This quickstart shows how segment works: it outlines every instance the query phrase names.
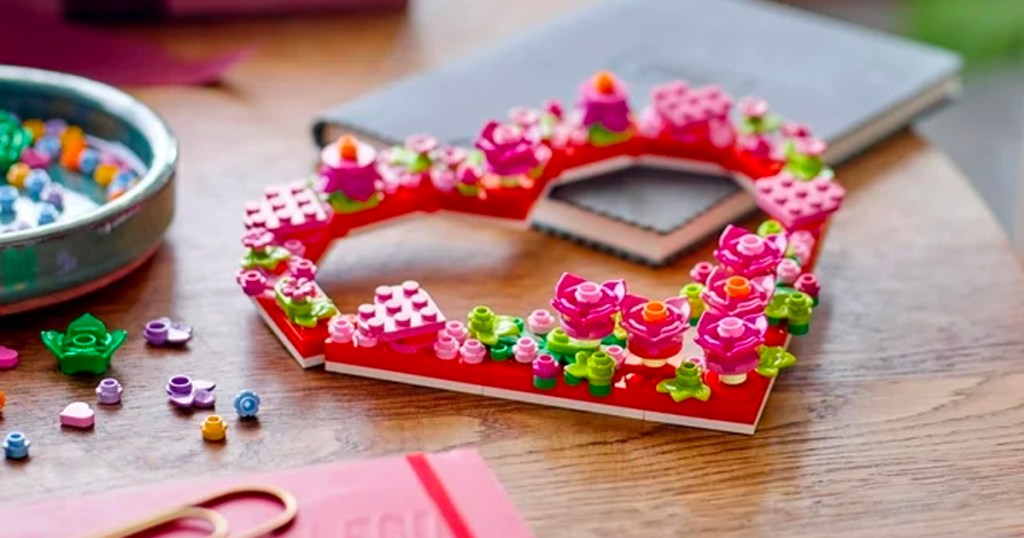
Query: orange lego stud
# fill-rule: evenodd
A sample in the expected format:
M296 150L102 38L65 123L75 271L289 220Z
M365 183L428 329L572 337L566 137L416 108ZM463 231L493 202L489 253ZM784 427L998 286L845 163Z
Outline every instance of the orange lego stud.
M749 296L751 292L750 282L746 277L740 276L731 276L726 280L724 290L726 294L729 298L743 298Z
M615 78L609 71L600 71L594 75L594 85L598 92L602 94L610 94L614 92L615 86Z
M667 307L662 301L649 301L643 306L642 315L645 322L653 322L662 321L666 319L668 315Z
M3 409L5 406L6 402L6 398L4 393L1 389L0 392L0 413L2 413Z
M358 147L356 139L352 136L346 135L341 138L339 142L339 151L342 160L351 161L357 160L358 156Z

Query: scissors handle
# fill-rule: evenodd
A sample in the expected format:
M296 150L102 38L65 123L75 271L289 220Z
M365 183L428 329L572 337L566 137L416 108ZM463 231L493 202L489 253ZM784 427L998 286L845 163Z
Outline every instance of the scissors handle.
M209 523L212 529L207 538L227 538L229 534L229 525L227 519L217 511L203 506L238 497L266 497L276 500L284 507L280 514L243 533L238 533L232 536L238 538L254 538L265 535L289 525L298 513L298 502L291 493L279 487L267 485L244 485L217 491L207 496L195 499L188 503L144 517L120 527L89 536L89 538L128 538L146 531L150 531L174 521L191 519L196 520L203 520Z

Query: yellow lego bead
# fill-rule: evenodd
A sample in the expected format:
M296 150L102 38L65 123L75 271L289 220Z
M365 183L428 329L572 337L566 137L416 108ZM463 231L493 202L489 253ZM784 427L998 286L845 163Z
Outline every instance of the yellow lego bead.
M200 427L201 432L204 440L210 442L221 442L225 440L228 427L222 418L218 415L209 415L203 422Z
M77 126L68 126L60 136L60 138L62 145L66 146L70 144L80 143L84 146L85 139L83 130Z
M27 119L22 122L23 127L29 130L34 141L35 141L42 137L45 133L45 125L43 121L38 119Z
M24 182L26 178L31 170L30 166L24 163L14 163L8 170L6 177L8 184L20 189L24 188Z
M104 163L97 166L94 172L94 181L101 186L105 187L109 185L119 170L116 164L109 163Z

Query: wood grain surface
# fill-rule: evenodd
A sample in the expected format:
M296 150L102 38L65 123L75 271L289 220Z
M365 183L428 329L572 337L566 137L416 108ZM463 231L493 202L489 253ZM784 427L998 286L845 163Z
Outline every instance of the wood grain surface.
M748 437L645 423L298 369L231 280L239 256L242 203L269 184L301 176L316 156L307 127L317 111L407 73L435 65L584 1L417 0L407 15L360 19L317 17L120 29L158 41L184 55L210 54L257 41L261 49L217 87L148 89L135 92L167 119L182 141L178 213L165 245L150 263L116 285L60 307L0 320L0 343L23 352L23 366L0 376L8 401L0 431L23 430L34 440L31 461L0 463L0 501L54 494L70 495L173 478L290 467L334 460L473 445L483 453L538 536L1022 536L1024 523L1024 281L1007 242L975 193L945 157L911 134L902 134L838 170L850 192L846 208L836 217L819 269L825 297L812 334L794 344L800 363L780 378L756 436ZM671 295L684 281L690 264L711 254L707 247L667 268L652 271L542 234L447 217L429 217L339 241L323 266L320 280L342 308L350 310L370 296L374 285L418 278L452 317L483 301L502 311L523 312L544 303L558 274L569 269L597 279L624 276L633 290L655 296ZM127 387L123 408L99 410L95 432L61 431L56 416L68 401L91 400L96 380L64 377L38 340L39 330L62 327L86 310L131 333L111 372ZM169 410L162 391L167 378L177 372L215 381L232 429L225 445L205 444L197 428L204 414ZM196 338L186 351L147 350L140 335L144 322L162 314L186 320L196 326ZM264 398L258 427L235 424L229 400L242 388L255 388Z

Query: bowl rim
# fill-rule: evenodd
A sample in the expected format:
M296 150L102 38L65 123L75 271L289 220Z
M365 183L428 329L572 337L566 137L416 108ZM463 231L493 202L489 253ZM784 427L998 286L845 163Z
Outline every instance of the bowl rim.
M142 179L124 195L74 219L37 228L4 233L0 237L0 247L4 248L41 242L70 234L83 228L91 228L109 221L161 190L171 180L178 157L178 142L165 122L151 109L136 98L121 90L107 84L76 75L27 67L0 65L0 81L20 83L27 86L54 89L70 93L94 102L97 106L135 126L150 145L153 156Z

